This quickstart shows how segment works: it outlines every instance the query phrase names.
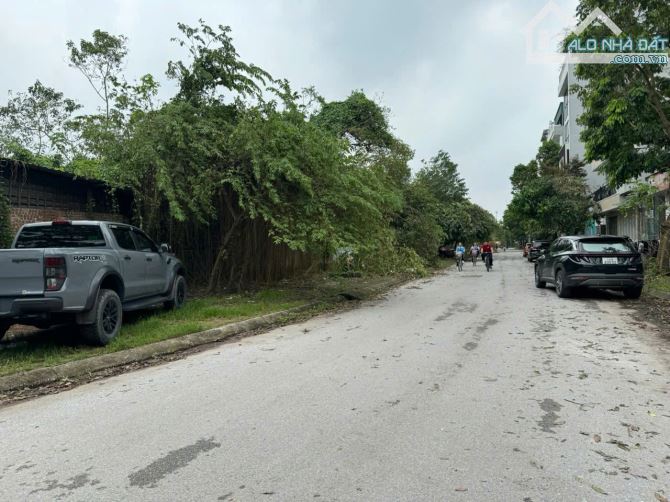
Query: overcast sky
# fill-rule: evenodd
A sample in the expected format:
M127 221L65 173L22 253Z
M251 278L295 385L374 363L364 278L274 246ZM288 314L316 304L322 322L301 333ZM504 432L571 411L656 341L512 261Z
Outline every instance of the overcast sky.
M354 89L361 89L390 108L394 132L415 150L414 169L440 149L448 150L466 181L472 200L501 217L510 197L509 176L515 164L529 161L536 152L541 136L557 107L558 66L527 63L525 26L546 6L548 0L416 0L89 0L83 1L3 0L3 28L0 32L0 102L5 102L8 90L24 90L37 79L93 109L99 104L85 80L66 64L66 40L86 38L97 28L129 37L129 52L126 74L129 81L150 72L165 84L163 95L168 97L172 89L163 76L168 60L181 58L181 53L169 39L177 34L176 22L195 24L200 17L211 25L230 25L236 48L244 60L259 65L276 77L286 77L296 89L313 85L329 100L342 100ZM546 39L559 21L551 13L540 36ZM553 0L563 10L573 13L576 0Z

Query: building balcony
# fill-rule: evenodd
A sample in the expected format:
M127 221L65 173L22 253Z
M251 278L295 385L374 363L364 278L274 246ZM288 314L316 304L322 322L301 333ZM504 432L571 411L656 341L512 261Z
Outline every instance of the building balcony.
M548 132L546 138L548 140L552 140L560 144L562 143L561 140L563 136L563 126L559 124L551 124L548 129Z

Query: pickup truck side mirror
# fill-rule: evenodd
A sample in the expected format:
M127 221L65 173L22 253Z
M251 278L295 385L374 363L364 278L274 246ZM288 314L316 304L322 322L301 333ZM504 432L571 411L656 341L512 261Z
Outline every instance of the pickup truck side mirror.
M171 246L165 243L163 243L160 245L160 249L161 253L169 253L172 251Z

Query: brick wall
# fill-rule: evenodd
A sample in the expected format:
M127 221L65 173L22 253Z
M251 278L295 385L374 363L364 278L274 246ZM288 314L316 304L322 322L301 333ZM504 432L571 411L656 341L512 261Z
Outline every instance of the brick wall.
M15 233L23 224L45 221L52 221L61 218L73 220L96 220L125 222L125 218L121 214L84 212L69 210L64 210L44 208L22 208L12 207L10 215L11 217L11 228Z

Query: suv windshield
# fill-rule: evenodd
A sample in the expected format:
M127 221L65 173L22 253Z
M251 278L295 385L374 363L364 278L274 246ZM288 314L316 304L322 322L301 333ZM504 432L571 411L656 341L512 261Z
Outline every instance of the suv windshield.
M581 241L581 246L584 252L608 252L612 253L625 252L631 252L632 250L628 244L624 241L618 240L589 240L585 241Z
M25 227L18 236L15 247L18 248L38 248L61 247L103 247L107 245L99 225L41 225L37 226Z

